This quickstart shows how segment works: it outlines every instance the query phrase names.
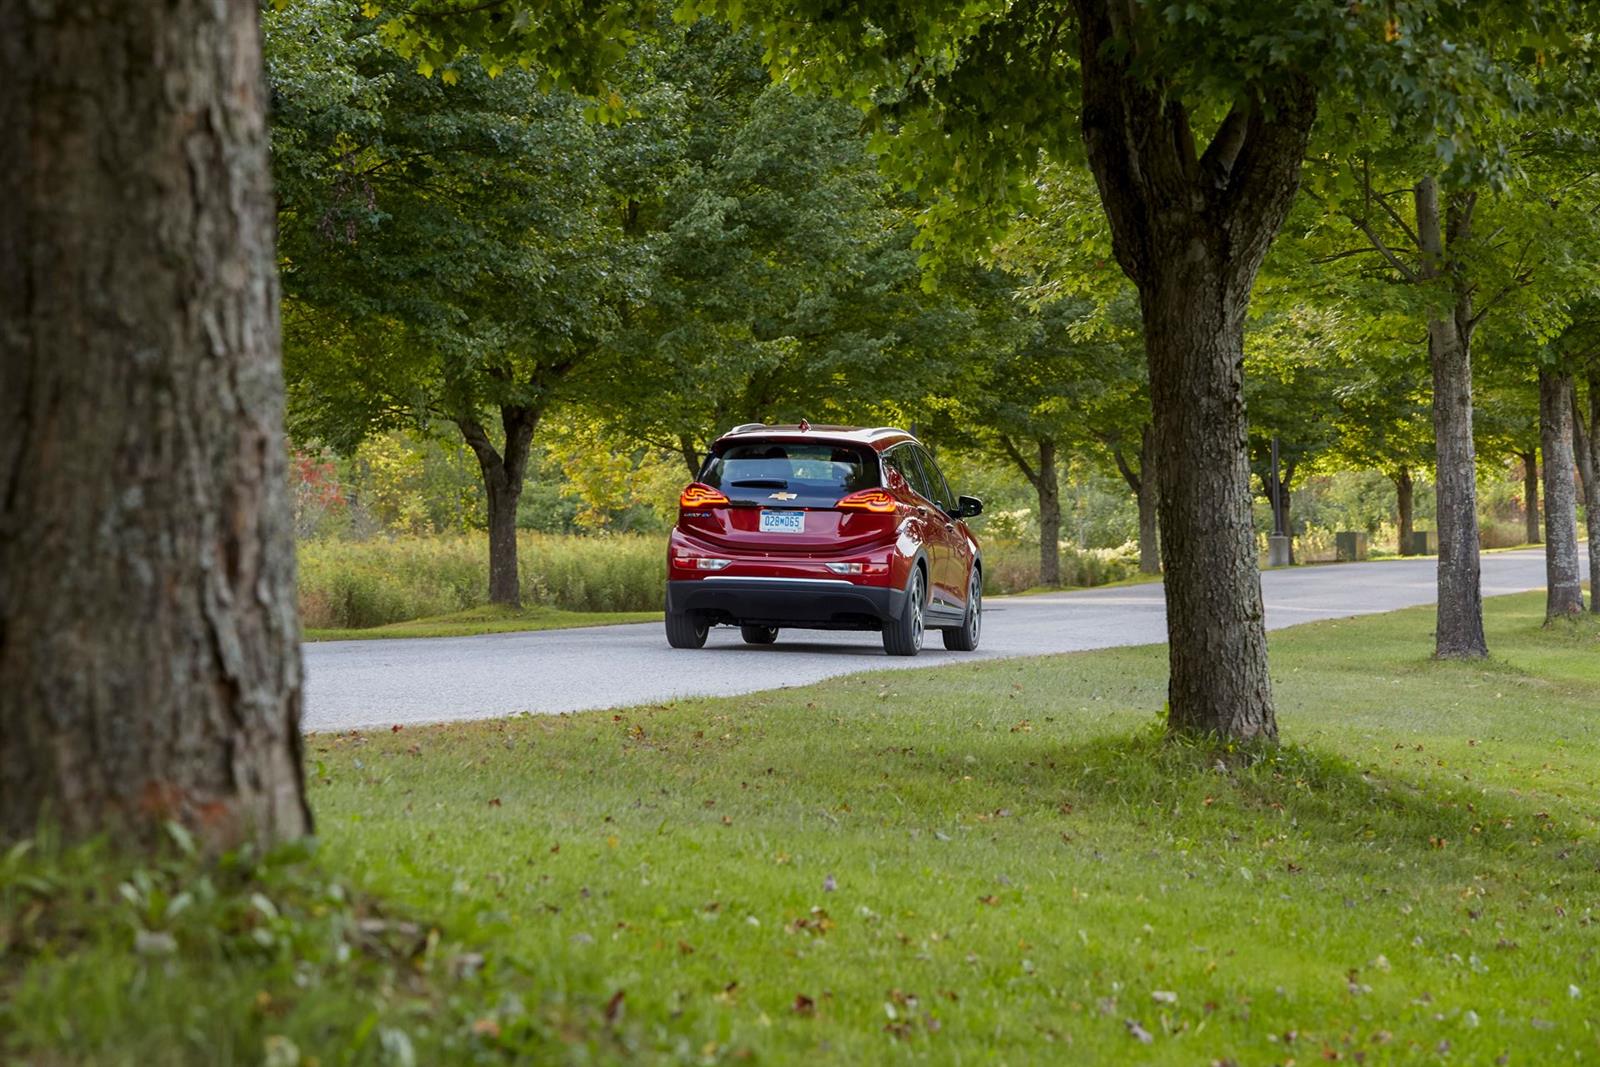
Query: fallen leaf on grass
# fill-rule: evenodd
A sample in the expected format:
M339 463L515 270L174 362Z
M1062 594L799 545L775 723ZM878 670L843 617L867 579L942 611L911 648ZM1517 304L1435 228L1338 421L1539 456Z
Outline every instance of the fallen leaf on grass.
M478 953L463 953L453 957L450 961L450 969L454 977L458 979L469 979L476 975L485 962L483 955Z
M1127 1019L1125 1024L1128 1034L1143 1044L1147 1045L1153 1043L1154 1038L1148 1031L1143 1028L1137 1020Z
M804 994L797 994L793 1003L793 1010L796 1014L809 1017L815 1015L815 1003L814 999Z
M625 990L618 990L608 1000L604 1009L604 1019L608 1025L614 1025L620 1018L625 998Z
M978 897L979 902L988 906L998 906L1001 902L999 897L993 894Z

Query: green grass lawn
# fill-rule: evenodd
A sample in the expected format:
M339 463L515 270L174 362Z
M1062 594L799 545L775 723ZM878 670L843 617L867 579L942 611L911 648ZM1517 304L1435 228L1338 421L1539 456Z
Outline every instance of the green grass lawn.
M533 631L625 623L661 621L662 613L658 611L621 612L590 612L570 611L544 606L515 609L494 605L487 605L449 614L359 629L308 628L302 637L307 641L353 640L391 638L460 637L494 633Z
M1491 663L1431 663L1431 607L1274 632L1271 646L1285 749L1243 768L1159 739L1164 650L1144 648L843 678L790 691L606 712L310 738L308 753L321 842L318 857L200 874L179 858L117 892L101 855L41 849L0 866L0 1048L44 1062L374 1062L553 1062L1322 1063L1548 1064L1600 1057L1600 832L1600 627L1593 619L1542 629L1542 592L1486 602ZM168 918L171 897L202 876L210 893ZM149 939L170 928L176 951L150 951Z

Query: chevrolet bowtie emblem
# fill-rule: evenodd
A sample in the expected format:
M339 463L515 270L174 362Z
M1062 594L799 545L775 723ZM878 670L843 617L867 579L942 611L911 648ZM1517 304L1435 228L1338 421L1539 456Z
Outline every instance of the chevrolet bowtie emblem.
M792 500L796 498L797 494L784 491L779 491L770 495L769 499L784 501Z

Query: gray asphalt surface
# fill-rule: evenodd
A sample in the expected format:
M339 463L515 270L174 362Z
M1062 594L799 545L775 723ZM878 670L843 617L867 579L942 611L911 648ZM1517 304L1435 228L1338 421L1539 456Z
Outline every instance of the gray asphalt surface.
M744 646L736 628L715 627L704 650L670 650L659 623L454 638L325 642L304 645L307 682L305 728L320 731L502 716L517 712L551 713L659 702L692 695L730 695L807 684L829 677L870 670L927 668L949 663L1162 642L1166 639L1162 587L1151 585L986 600L983 636L978 653L947 653L935 632L923 653L914 659L886 657L877 633L786 631L772 647ZM1275 629L1310 621L1387 611L1435 601L1435 564L1432 558L1318 566L1264 572L1267 627ZM1484 555L1482 591L1486 597L1544 587L1545 576L1542 550Z

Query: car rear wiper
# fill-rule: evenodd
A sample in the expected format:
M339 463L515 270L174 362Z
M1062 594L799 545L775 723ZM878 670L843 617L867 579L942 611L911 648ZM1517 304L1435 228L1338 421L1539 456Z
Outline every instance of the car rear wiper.
M731 481L730 486L744 488L768 488L787 489L789 482L783 479L747 479Z

